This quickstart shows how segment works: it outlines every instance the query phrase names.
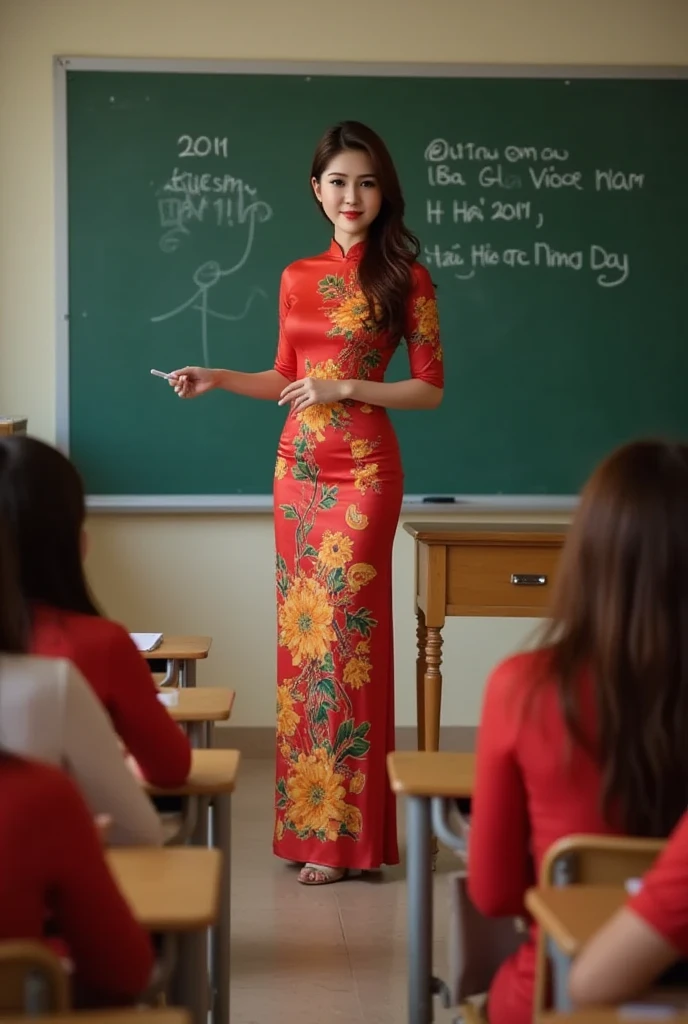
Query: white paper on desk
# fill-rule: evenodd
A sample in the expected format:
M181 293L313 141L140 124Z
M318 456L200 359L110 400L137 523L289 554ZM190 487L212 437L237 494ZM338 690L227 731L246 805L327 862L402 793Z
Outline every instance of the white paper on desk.
M163 633L129 633L139 651L148 652L155 650L162 643L163 637Z

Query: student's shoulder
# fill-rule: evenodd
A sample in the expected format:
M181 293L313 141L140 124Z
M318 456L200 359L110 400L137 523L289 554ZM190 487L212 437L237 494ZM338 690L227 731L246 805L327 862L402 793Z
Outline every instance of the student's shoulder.
M35 611L34 626L40 632L45 633L49 630L62 636L68 648L76 645L80 647L91 645L101 645L128 635L127 631L118 622L96 614L90 614L83 612L42 606L38 606Z
M501 701L513 698L523 698L529 691L535 682L548 677L551 656L549 651L545 649L519 652L504 659L495 666L488 679L487 688L490 698L497 701Z
M70 613L65 621L71 635L73 642L84 648L98 652L107 650L108 654L112 654L113 650L120 649L129 650L134 644L129 633L123 625L116 621L105 617L80 613Z

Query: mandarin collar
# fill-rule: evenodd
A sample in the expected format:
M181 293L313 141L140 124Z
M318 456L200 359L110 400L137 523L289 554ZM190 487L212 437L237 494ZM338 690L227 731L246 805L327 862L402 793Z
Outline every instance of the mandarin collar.
M349 262L354 262L360 259L365 249L365 241L361 241L356 243L350 247L349 251L345 254L339 243L333 237L327 254L337 259Z

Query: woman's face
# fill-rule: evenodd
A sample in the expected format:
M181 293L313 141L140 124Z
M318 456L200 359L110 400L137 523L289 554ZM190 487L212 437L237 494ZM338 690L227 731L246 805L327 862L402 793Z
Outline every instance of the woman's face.
M312 183L315 194L328 218L334 225L334 237L345 249L366 238L369 227L378 215L382 204L382 193L368 154L359 150L344 150L332 159L319 180L313 178Z

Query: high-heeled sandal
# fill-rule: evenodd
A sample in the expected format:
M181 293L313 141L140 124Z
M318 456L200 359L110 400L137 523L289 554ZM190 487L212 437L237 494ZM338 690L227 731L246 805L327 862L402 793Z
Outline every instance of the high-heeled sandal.
M348 869L344 868L338 868L312 863L306 863L299 874L298 880L301 884L313 886L331 884L344 880L348 874Z

